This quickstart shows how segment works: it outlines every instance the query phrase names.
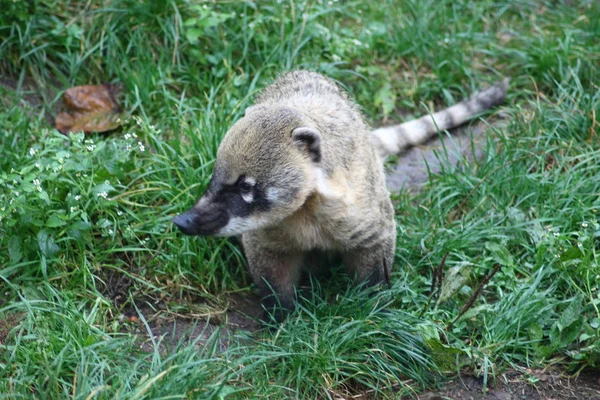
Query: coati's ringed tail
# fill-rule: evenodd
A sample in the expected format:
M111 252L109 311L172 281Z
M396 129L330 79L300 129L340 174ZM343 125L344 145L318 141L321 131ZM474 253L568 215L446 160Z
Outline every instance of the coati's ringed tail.
M439 132L459 126L475 117L479 114L500 104L505 100L509 79L507 78L474 94L467 100L440 111L397 125L377 129L373 131L373 141L381 158L400 153L408 148L423 143Z

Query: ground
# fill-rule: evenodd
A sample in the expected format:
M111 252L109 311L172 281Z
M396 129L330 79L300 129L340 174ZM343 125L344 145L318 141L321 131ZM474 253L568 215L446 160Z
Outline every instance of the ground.
M183 398L208 399L282 398L333 399L368 398L594 399L599 396L600 336L600 265L598 259L600 228L600 86L600 8L595 0L468 1L440 0L223 2L106 0L36 0L4 3L0 19L0 398L138 399ZM387 161L386 168L398 225L397 249L389 286L372 292L356 286L335 264L325 277L307 276L299 291L298 309L281 324L261 325L256 318L261 311L239 246L234 240L183 237L173 226L170 219L193 204L209 181L216 152L223 135L251 103L258 91L284 70L305 67L328 75L347 90L372 126L389 125L449 106L485 86L509 76L511 80L506 102L459 129L426 144ZM52 128L66 88L104 83L121 86L119 128L110 132L64 135Z

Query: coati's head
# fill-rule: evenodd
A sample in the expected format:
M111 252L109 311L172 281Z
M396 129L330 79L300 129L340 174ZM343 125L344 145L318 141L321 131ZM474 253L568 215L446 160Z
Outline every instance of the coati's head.
M317 183L321 158L320 134L301 113L288 108L260 104L246 109L246 115L227 132L219 148L211 179L207 190L192 208L172 220L184 234L195 235L233 236L257 229L275 225L301 208L307 198L315 189Z

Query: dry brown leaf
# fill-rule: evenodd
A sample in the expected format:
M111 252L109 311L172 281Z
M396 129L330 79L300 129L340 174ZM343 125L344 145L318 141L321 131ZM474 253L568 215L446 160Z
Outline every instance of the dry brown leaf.
M64 96L64 103L69 112L62 112L58 114L55 120L55 125L56 129L65 134L72 132L103 132L113 130L120 126L120 118L122 110L115 97L118 92L118 85L103 84L101 85L91 85L72 87L65 91Z

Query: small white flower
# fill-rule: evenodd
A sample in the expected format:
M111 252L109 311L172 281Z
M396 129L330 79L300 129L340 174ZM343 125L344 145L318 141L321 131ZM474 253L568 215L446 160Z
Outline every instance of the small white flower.
M15 194L14 192L15 196L19 197L17 196L19 196L19 192L15 192Z
M126 147L126 151L130 152L132 148L131 145L127 145Z
M36 163L35 166L36 168L41 169L42 169L41 165L38 163Z
M132 136L134 139L137 138L137 134L136 133L132 133Z
M4 212L5 211L5 207L1 207L3 208L0 208L0 211Z
M76 177L80 177L81 175L82 174L78 172L77 174L76 172Z
M97 197L101 197L105 199L107 198L107 193L105 192L99 192L101 193L97 193Z
M30 156L34 156L36 154L37 150L33 148L30 148L29 151Z
M42 190L41 186L38 186L36 187L39 192L42 192L43 188Z
M93 151L96 147L96 145L95 145L91 144L93 145L88 145L87 148L88 151Z
M109 235L113 235L114 233L115 232L111 229L109 229L108 232Z
M86 144L92 144L94 143L92 139L87 139L83 142Z
M557 237L559 236L559 232L554 232L554 236Z
M70 153L66 153L65 158L68 158L66 159L70 158Z
M117 215L120 216L124 213L123 212L119 210L117 210Z
M73 198L77 201L79 201L81 199L81 195L77 195Z
M58 161L61 165L64 161L63 158L59 158Z
M131 137L132 136L128 133L124 135L124 139L127 140L129 140Z
M143 144L141 143L143 142L138 142L139 150L142 152L146 151L145 150L145 148Z
M588 227L588 223L583 222L581 225L583 228L587 228Z
M362 45L362 41L361 43L358 39L353 39L353 43L357 46L361 46Z
M14 199L11 199L9 203L9 205L12 205L14 203Z
M72 213L77 210L77 207L73 206L70 207L70 212Z
M33 181L33 185L38 186L40 186L40 181L38 179L34 179Z

